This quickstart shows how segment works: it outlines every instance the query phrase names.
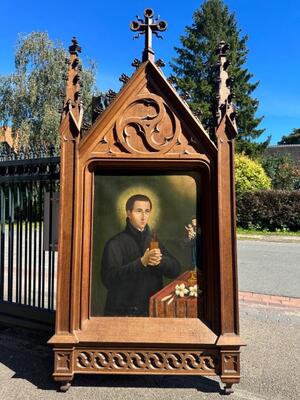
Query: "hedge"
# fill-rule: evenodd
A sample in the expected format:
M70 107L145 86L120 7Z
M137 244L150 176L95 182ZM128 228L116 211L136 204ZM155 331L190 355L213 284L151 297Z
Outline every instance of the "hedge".
M279 230L300 231L300 191L268 190L261 191L257 191L245 192L237 196L237 226L246 229L253 229L274 231Z

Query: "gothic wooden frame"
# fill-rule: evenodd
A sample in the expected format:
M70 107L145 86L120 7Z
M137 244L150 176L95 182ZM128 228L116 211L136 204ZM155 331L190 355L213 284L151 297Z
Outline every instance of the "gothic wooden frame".
M164 77L161 70L150 60L143 62L108 108L95 122L84 137L80 138L80 128L82 120L82 107L79 95L80 83L78 77L78 47L75 41L70 50L71 56L68 76L67 93L61 124L61 174L58 281L57 294L56 333L49 341L54 347L54 379L62 382L61 389L67 390L75 373L166 374L218 375L225 384L225 392L230 394L232 384L239 382L240 376L239 350L241 345L238 323L238 306L233 165L234 161L234 140L236 129L231 110L224 99L226 92L224 88L224 54L220 55L221 76L220 93L220 113L216 132L217 146L212 142L199 122ZM92 317L89 313L92 245L93 197L93 176L95 169L139 170L148 169L163 171L200 171L203 177L206 195L204 201L205 212L203 226L206 233L204 241L207 286L204 311L204 322L197 318L192 319L170 318L161 319L125 317ZM146 144L133 135L129 136L123 135L124 127L135 114L139 116L144 103L152 105L172 134L158 146L148 137ZM133 110L133 115L128 117L127 109ZM142 127L146 136L147 126Z

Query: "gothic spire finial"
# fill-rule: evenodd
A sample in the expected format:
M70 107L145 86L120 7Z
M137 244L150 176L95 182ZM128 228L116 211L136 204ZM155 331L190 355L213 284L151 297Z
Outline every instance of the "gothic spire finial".
M149 60L154 62L154 52L152 48L152 34L156 35L159 39L163 37L158 34L158 32L164 32L167 28L167 21L159 20L159 16L153 19L154 13L152 9L148 8L144 10L144 14L145 20L143 20L137 16L137 20L131 22L130 27L131 31L137 32L137 36L133 38L138 38L144 34L145 36L145 46L142 57L142 62Z
M77 53L81 53L81 47L79 45L76 37L73 37L72 39L72 43L69 47L69 50L70 54L74 54L77 55Z
M77 39L74 36L72 39L72 44L69 46L70 58L66 63L68 66L68 70L66 78L66 90L64 100L64 106L62 112L62 120L69 113L79 133L81 127L83 115L83 108L81 98L81 91L80 93L81 85L80 75L81 67L80 61L77 54L81 52L81 48L78 43Z
M230 88L232 85L232 79L229 78L227 70L230 63L227 59L227 53L229 49L229 45L222 40L217 47L216 52L218 56L217 69L217 86L216 105L217 103L216 112L216 128L220 123L223 117L227 112L234 126L236 127L235 117L236 113L235 108L232 102L233 97L233 93L231 93Z

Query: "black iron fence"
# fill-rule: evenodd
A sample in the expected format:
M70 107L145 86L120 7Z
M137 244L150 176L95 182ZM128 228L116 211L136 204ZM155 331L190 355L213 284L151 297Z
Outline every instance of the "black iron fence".
M59 157L54 157L51 151L47 154L44 150L36 152L32 151L16 154L12 153L0 154L0 321L19 323L25 325L51 327L54 321L56 276L57 254L57 218L59 183Z

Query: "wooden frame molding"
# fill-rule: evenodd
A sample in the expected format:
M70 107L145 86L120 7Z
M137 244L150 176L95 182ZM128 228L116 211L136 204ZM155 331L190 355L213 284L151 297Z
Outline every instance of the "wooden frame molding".
M219 375L225 386L225 392L229 394L233 383L239 382L240 376L239 350L242 343L239 336L238 317L234 185L234 138L237 131L227 108L216 126L216 146L200 123L154 63L148 60L142 63L111 104L94 123L84 137L79 134L82 117L81 104L78 95L78 80L74 79L77 73L77 48L71 54L65 106L60 128L61 140L61 179L57 306L55 335L48 341L54 348L54 379L62 382L61 390L67 390L74 375L78 373L163 374ZM91 314L92 245L93 239L94 197L94 171L103 172L141 174L150 171L165 173L179 173L192 172L201 176L204 196L197 206L203 208L203 259L206 290L204 295L203 314L197 318L96 317ZM160 136L155 136L154 126L160 123ZM151 108L151 118L143 114L147 108ZM130 136L127 130L130 126Z

